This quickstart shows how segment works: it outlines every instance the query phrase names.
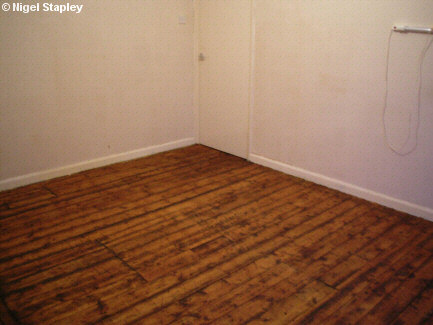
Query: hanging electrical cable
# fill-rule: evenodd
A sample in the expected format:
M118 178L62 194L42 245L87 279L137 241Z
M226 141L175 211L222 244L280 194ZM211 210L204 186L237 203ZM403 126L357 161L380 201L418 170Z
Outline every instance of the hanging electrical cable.
M433 42L433 36L428 39L421 53L419 60L418 81L417 104L415 116L415 140L413 145L408 149L404 150L411 138L412 130L412 113L410 113L408 124L409 124L408 133L406 139L400 148L395 148L388 139L388 131L386 125L386 114L388 107L389 85L389 70L390 52L392 37L394 31L408 33L406 32L426 33L431 34L433 29L423 28L418 28L403 26L405 27L397 27L395 26L390 32L388 39L387 53L386 58L386 71L385 80L386 84L384 105L382 113L382 120L385 143L392 152L401 156L407 156L416 150L418 143L418 134L420 122L421 96L423 76L422 76L424 60L429 49Z

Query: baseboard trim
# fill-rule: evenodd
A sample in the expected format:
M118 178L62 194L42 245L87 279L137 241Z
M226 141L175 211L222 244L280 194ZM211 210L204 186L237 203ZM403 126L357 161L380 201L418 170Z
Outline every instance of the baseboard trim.
M186 138L184 139L178 140L162 144L139 149L86 161L61 167L33 173L7 179L0 181L0 190L4 190L11 189L30 184L50 179L75 173L85 170L91 169L138 158L191 145L196 143L195 138Z
M433 221L433 209L415 204L389 196L348 183L313 172L277 161L255 154L249 154L249 160L255 163L298 177L311 181L318 184L326 186L333 189L383 205L427 220Z

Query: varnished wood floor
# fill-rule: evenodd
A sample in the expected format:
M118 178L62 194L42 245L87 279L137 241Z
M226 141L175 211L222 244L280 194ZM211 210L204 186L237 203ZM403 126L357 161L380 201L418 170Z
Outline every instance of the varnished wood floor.
M186 148L93 170L5 192L0 193L0 275L2 324L74 324L87 323L120 324L138 323L147 324L262 324L304 323L319 324L408 324L431 323L433 310L433 224L248 162L203 146L196 145Z

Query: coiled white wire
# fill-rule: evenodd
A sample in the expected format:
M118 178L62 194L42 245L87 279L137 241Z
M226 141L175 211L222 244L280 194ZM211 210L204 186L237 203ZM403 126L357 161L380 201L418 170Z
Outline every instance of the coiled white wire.
M385 80L386 84L384 105L382 115L383 130L384 134L385 142L389 149L396 154L402 156L406 156L412 153L417 148L418 142L418 134L420 122L420 114L422 82L422 73L424 61L427 52L431 46L433 42L433 37L427 39L426 43L421 53L419 63L418 87L417 108L416 112L415 133L415 142L413 146L404 152L403 150L406 146L411 138L412 130L412 113L410 113L409 122L409 127L408 134L404 143L400 148L396 149L390 142L387 135L388 131L386 127L386 122L385 120L386 116L389 88L388 80L389 70L390 50L393 31L391 30L388 38L388 42L386 62L386 71Z

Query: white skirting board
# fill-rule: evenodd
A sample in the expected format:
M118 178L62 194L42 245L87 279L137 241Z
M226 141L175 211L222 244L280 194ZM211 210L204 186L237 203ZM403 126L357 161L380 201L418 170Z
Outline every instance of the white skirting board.
M299 177L330 188L338 190L342 192L374 202L409 214L423 218L430 221L433 221L433 209L415 204L363 188L347 183L316 173L300 168L296 167L255 154L250 154L249 157L250 161L294 176Z
M195 138L187 138L178 140L162 144L134 150L131 151L98 158L69 165L57 168L36 172L20 176L7 179L0 181L0 190L6 190L58 177L68 175L82 171L108 165L115 163L134 159L154 154L191 145L196 143Z

